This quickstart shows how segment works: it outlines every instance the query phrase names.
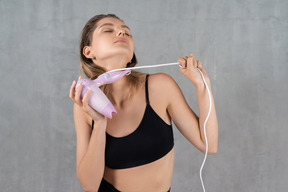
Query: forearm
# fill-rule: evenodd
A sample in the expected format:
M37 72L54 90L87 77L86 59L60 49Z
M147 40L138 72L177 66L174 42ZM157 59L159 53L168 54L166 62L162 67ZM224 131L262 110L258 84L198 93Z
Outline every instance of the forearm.
M211 82L207 81L207 85L208 85L211 96L211 112L208 120L206 124L206 132L208 143L208 153L210 154L215 153L217 152L218 144L218 124L214 101L211 89L210 83ZM204 123L208 114L209 110L210 103L209 100L209 95L206 87L204 83L198 83L200 84L196 86L197 93L197 97L199 108L199 124L201 139L202 140L204 144L206 144L204 130Z
M77 176L82 186L85 191L98 191L99 186L101 182L103 176L105 165L105 150L106 136L105 129L98 129L96 126L92 132L91 138L87 150L87 151L81 161L81 162L77 168Z

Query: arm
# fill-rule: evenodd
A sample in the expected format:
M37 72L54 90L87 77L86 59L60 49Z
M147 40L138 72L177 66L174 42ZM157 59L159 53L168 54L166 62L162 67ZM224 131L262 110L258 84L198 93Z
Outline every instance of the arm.
M74 117L75 127L77 139L77 148L76 153L77 165L76 170L78 179L84 191L98 191L103 176L105 165L105 156L106 128L107 122L106 118L101 115L93 110L88 104L88 98L91 92L89 92L84 96L83 100L80 99L80 95L82 87L81 85L77 90L74 96L74 91L76 83L75 81L71 86L70 93L70 97L74 102ZM93 118L95 123L91 134L91 122Z
M198 67L202 72L209 87L210 92L212 97L212 107L210 116L208 121L206 125L206 130L209 147L208 148L208 154L212 154L217 152L218 144L218 125L215 107L213 97L211 91L209 78L202 67L200 62L195 60L192 55L188 58L180 58L179 61L183 68L180 69L181 73L185 75L194 85L196 88L196 92L199 108L199 118L188 105L181 91L178 86L173 79L166 80L166 83L169 82L171 88L169 92L168 104L167 108L170 115L174 123L182 134L186 138L198 149L202 152L205 153L206 148L205 144L204 129L204 122L208 113L209 107L209 100L208 93L204 84L201 76L199 72L195 67Z

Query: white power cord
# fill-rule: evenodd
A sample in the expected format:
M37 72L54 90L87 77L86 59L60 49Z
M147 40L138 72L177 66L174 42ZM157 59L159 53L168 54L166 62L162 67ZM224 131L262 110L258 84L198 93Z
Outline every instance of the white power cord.
M208 152L208 143L206 131L206 125L210 115L212 106L212 100L210 91L203 74L199 68L196 69L199 71L204 83L208 93L209 97L209 111L205 120L204 125L204 131L206 147L205 156L202 164L200 170L200 178L203 190L205 192L205 189L202 177L202 170L206 161ZM174 65L180 65L180 63L168 63L166 64L161 64L146 66L131 67L127 68L123 68L115 69L108 72L111 72L124 70L131 69L138 69L149 68L160 67Z
M179 65L179 63L169 63L165 64L159 64L155 65L143 66L132 67L124 68L115 69L108 72L112 72L124 70L131 69L135 70L136 69L151 68L160 67L174 65Z
M208 152L208 143L206 131L206 124L209 118L211 112L212 104L211 106L212 101L211 94L208 86L206 82L203 74L199 68L197 68L200 73L207 90L209 97L209 111L205 120L204 125L204 131L206 146L205 156L201 167L200 170L200 178L203 190L205 192L205 189L202 177L202 170L206 161L207 156Z

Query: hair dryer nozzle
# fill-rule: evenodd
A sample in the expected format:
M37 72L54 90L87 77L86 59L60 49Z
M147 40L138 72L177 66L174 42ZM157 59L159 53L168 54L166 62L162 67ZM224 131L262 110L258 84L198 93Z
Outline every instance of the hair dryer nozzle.
M101 113L105 116L111 119L112 119L112 115L117 114L117 112L114 107L110 102L106 107L103 108Z
M128 75L132 72L131 71L130 69L128 69L121 71L117 71L107 72L98 76L98 78L94 80L95 84L96 82L98 86L104 85L106 84L110 84L122 78L123 76Z

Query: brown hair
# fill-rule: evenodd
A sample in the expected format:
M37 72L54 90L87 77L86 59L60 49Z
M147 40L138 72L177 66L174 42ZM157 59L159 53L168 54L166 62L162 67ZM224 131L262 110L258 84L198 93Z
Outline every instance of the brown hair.
M102 67L101 67L93 63L92 59L86 57L83 53L83 48L86 46L90 46L92 41L93 33L97 26L97 23L101 20L108 17L115 18L123 22L120 18L113 14L101 14L93 17L87 22L82 31L80 43L79 47L81 68L87 78L91 79L95 79L100 75L106 72L105 71ZM142 73L132 70L130 75L128 77L129 83L132 89L131 91L133 90L137 90L140 84L140 80L139 78ZM111 89L109 85L105 85L101 87L101 88L106 95L111 99ZM137 60L135 54L136 53L133 53L133 57L131 61L132 62L127 63L127 67L133 67L137 64Z

